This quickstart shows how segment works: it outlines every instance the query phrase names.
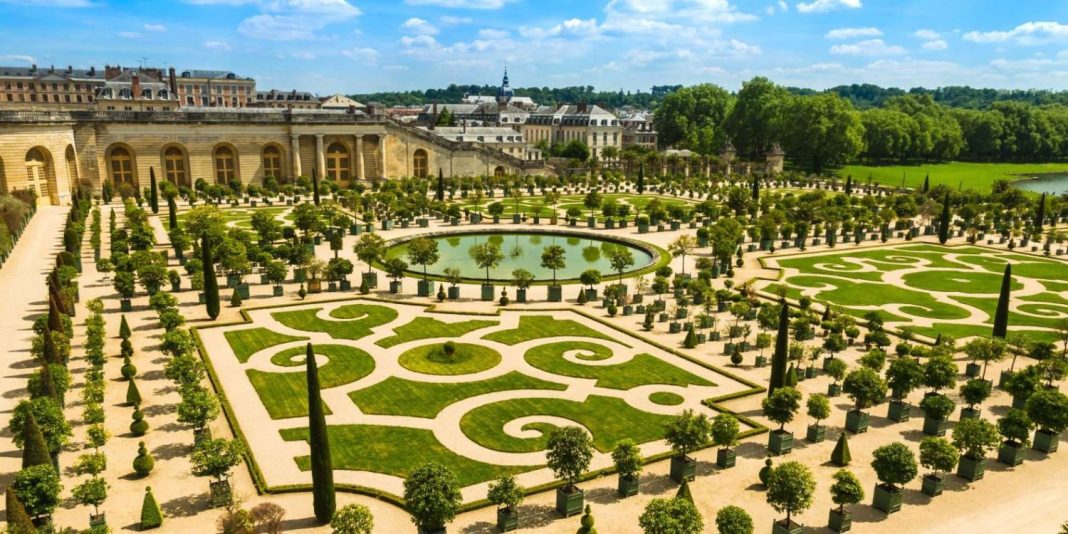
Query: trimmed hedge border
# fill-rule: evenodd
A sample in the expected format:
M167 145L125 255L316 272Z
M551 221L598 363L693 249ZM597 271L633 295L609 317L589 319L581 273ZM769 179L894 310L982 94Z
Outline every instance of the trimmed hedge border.
M227 422L233 434L246 445L245 461L258 494L279 494L311 491L311 484L268 486L252 451L238 423L232 406L222 387L199 333L201 329L254 324L248 312L253 311L342 302L364 301L406 306L421 306L429 313L493 317L499 317L506 308L499 308L494 312L470 312L450 310L438 310L436 304L398 302L377 297L356 296L344 298L326 299L303 303L278 304L239 310L241 320L204 326L191 326L190 330L207 371L213 388L220 399ZM678 350L640 336L579 309L567 307L531 310L513 309L513 311L536 311L541 312L570 311L621 333L635 337L659 349L686 360L708 370L746 385L749 389L703 400L703 404L713 410L734 415L739 421L751 428L739 434L738 439L745 439L770 430L756 421L724 407L720 403L730 400L764 392L765 388L754 382L694 358ZM402 498L387 492L359 485L337 484L336 488L342 491L365 495L403 508L407 505ZM533 495L561 487L564 482L555 481L527 488L524 494ZM615 466L584 473L579 481L584 482L615 473ZM487 507L492 504L485 498L460 505L460 513ZM674 457L674 451L666 451L643 459L643 466ZM713 444L707 444L697 450L709 449Z

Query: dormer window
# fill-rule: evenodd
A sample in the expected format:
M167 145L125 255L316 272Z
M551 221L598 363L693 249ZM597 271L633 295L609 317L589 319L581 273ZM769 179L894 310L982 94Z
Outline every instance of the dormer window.
M145 99L152 99L152 90L147 88L141 91L141 97Z
M119 95L118 97L122 99L131 99L132 95L131 90L127 88L124 88L119 91Z

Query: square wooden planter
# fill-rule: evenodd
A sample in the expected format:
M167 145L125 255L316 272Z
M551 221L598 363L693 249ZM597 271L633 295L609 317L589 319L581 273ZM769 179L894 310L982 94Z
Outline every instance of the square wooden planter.
M903 491L898 488L892 488L884 484L880 484L875 487L873 499L873 507L887 514L891 514L900 510L902 502Z
M697 460L684 456L675 456L671 458L670 469L670 477L676 482L681 484L684 480L691 481L695 480Z
M826 427L821 425L814 425L816 424L807 426L806 440L811 443L819 443L825 441Z
M802 534L804 530L803 525L791 520L788 524L785 520L773 522L773 527L772 534Z
M847 414L845 426L847 430L856 434L867 432L870 422L870 416L865 412L854 410L850 410Z
M1007 441L1001 444L998 453L998 461L1003 464L1015 467L1023 463L1025 454L1025 448L1019 444Z
M768 450L771 452L778 455L788 454L792 450L793 438L793 434L784 430L772 430L769 434Z
M832 383L828 385L828 390L827 397L835 397L840 396L841 392L841 384Z
M485 301L493 301L495 296L495 286L492 284L482 284L480 288L481 289L480 300Z
M1033 449L1044 453L1049 454L1057 451L1059 443L1059 434L1052 433L1041 429L1036 431L1033 442Z
M569 517L582 512L584 501L584 491L578 488L572 488L570 492L563 487L556 489L556 510L565 517Z
M935 497L941 495L944 489L944 479L938 475L928 474L923 477L922 482L921 491L930 497Z
M910 420L911 414L911 405L905 402L895 400L889 403L887 418L895 422L905 422Z
M948 419L940 419L929 417L924 418L923 432L928 435L935 436L944 436L948 426Z
M519 523L519 515L517 511L511 508L505 507L497 509L497 527L502 532L517 530Z
M639 490L640 479L636 476L632 477L627 477L619 476L617 482L617 492L619 496L623 498L633 496L638 494Z
M974 482L982 479L985 474L985 468L986 458L972 458L966 455L962 455L959 460L956 474L961 477L969 481Z
M717 466L722 469L726 469L734 467L736 464L736 453L733 449L722 448L717 451Z
M846 511L842 511L831 509L829 515L828 524L828 528L835 532L846 532L851 530L852 517L851 512Z

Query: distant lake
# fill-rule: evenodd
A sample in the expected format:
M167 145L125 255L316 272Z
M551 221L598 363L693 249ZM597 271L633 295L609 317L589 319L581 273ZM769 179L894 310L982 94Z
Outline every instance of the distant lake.
M1068 172L1062 173L1052 173L1039 175L1032 178L1025 178L1021 180L1013 182L1013 186L1019 189L1041 193L1048 193L1052 195L1059 195L1068 193Z

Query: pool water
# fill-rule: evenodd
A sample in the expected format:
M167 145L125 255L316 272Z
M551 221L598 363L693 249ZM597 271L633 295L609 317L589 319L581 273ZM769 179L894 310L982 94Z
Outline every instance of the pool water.
M1059 195L1068 193L1068 173L1053 173L1040 175L1032 179L1025 179L1014 182L1013 186L1019 189L1041 193L1048 193L1052 195Z
M577 279L581 273L589 269L597 269L606 278L617 274L611 267L608 251L622 247L631 249L635 263L628 271L638 270L653 264L657 259L652 253L634 245L592 237L539 233L465 233L431 237L438 242L439 261L433 265L428 266L427 271L430 275L444 276L445 268L458 267L462 276L469 279L485 279L485 270L478 267L473 259L472 252L475 245L488 241L498 244L504 258L498 267L490 270L490 278L496 280L512 280L512 270L523 268L534 274L536 280L551 280L553 276L552 270L541 268L541 256L545 248L551 245L558 245L564 248L566 268L556 270L557 280ZM402 243L387 249L386 259L398 257L408 262L406 244ZM409 270L422 274L422 266L410 265Z

